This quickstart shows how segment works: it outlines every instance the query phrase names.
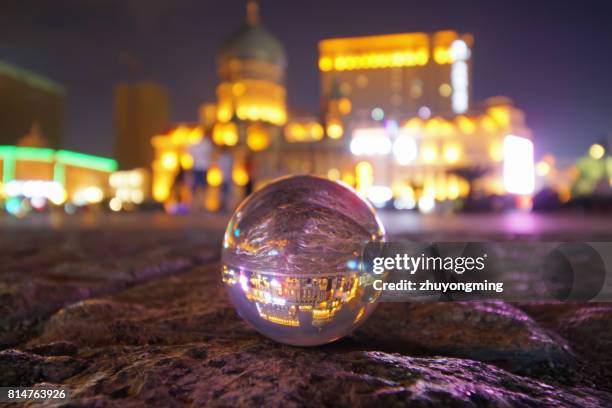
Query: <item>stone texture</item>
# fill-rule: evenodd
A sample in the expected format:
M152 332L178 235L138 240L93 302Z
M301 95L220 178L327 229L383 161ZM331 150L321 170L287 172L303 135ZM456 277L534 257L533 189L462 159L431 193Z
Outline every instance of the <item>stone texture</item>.
M137 286L105 298L85 300L60 310L45 323L41 335L30 342L30 347L36 347L42 344L67 341L78 346L96 347L114 345L172 345L204 340L221 336L231 338L255 336L255 332L243 323L229 303L221 283L217 264L208 268L196 268L190 272Z
M96 362L62 383L70 390L72 402L77 405L126 407L147 405L162 406L249 406L294 407L301 406L418 406L574 406L605 406L611 403L610 394L578 387L553 386L534 380L509 373L497 367L469 360L450 358L420 358L374 351L345 351L342 346L306 349L280 345L256 338L236 340L214 339L204 344L190 344L171 346L110 347L105 349L87 349L81 352L84 359ZM22 383L28 383L26 375L32 375L30 382L40 381L38 366L51 365L50 358L27 355L29 359L40 361L27 373L21 374Z
M593 386L612 391L612 305L608 304L558 303L554 304L540 303L530 303L519 306L542 326L564 337L578 356L576 370L582 375L586 383L591 383Z
M177 244L183 235L177 233L151 234L145 231L136 232L76 231L62 233L43 231L23 231L18 234L7 232L0 234L0 257L2 264L0 271L0 347L7 347L19 343L42 321L61 307L81 300L114 292L138 283L184 270L195 264L217 258L216 246L199 246L199 250L189 252L190 247L182 248ZM210 238L205 236L192 239L190 245L207 242Z
M539 363L546 363L559 366L570 364L574 358L569 346L562 340L554 337L534 322L527 314L504 302L484 302L414 303L382 303L371 318L355 336L367 344L383 346L391 350L402 352L442 354L475 359L483 361L504 363L518 369L534 366Z
M5 386L30 386L40 382L44 382L59 383L73 376L84 369L86 364L84 361L67 356L62 356L44 357L36 354L18 351L19 350L5 350L0 353L0 372L2 372L2 384Z
M38 234L21 232L10 238L0 235L0 255L10 255L0 271L3 301L4 320L0 338L12 340L0 347L0 384L6 386L34 386L59 385L71 391L69 406L119 407L162 406L314 406L551 406L612 406L610 350L610 309L605 305L526 304L517 306L493 302L410 304L382 304L362 329L337 343L315 348L300 348L277 344L260 336L237 316L221 284L217 250L220 235L208 236L179 231L109 232L68 231Z

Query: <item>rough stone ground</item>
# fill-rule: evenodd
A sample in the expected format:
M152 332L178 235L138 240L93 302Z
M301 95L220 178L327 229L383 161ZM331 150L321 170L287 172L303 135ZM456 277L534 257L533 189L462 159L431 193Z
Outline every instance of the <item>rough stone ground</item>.
M139 228L117 228L45 230L8 229L0 233L0 386L27 386L60 385L70 390L71 400L56 405L105 407L158 406L382 406L602 406L612 406L612 304L512 304L494 302L408 304L382 303L367 323L351 336L325 347L298 348L272 343L244 324L232 308L221 285L218 260L220 236L218 229L161 229L143 225Z

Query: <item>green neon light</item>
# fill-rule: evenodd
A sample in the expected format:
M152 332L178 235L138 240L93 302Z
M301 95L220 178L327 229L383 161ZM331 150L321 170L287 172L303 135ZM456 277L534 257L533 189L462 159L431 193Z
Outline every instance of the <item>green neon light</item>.
M80 167L106 172L112 172L117 170L118 166L116 161L112 159L65 150L60 150L56 151L49 148L44 148L9 146L0 146L0 158L3 162L3 182L5 183L15 178L15 166L16 160L46 162L56 162L54 168L54 180L64 184L65 178L65 165Z
M16 148L15 146L0 145L0 157L13 156Z
M31 161L35 161L52 162L54 159L55 150L48 148L22 147L14 146L0 146L0 157L8 157L17 160Z
M0 157L3 162L3 175L2 180L5 184L14 179L15 169L15 163L14 154L15 146L0 146Z
M63 164L87 168L100 171L111 172L115 171L118 166L116 161L112 159L80 153L64 150L58 150L55 155L56 161Z
M54 158L55 151L53 149L45 148L21 147L15 147L14 155L15 159L19 160L30 161L34 161L53 162Z
M3 183L7 183L14 179L15 173L15 161L13 157L8 155L4 155L2 156L3 164Z
M65 171L65 167L63 164L59 163L55 163L53 173L54 171L53 177L54 181L55 181L63 186L65 186L65 176L66 178Z

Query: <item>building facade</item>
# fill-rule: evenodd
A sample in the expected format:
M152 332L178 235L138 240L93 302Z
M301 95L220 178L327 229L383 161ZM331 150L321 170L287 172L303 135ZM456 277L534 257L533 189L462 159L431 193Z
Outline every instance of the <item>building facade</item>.
M0 200L8 212L14 215L23 215L33 208L41 210L52 205L58 206L68 202L72 205L81 206L99 203L109 196L108 180L111 173L117 169L116 160L65 150L26 146L1 145L0 150Z
M245 175L263 183L284 174L310 173L342 181L355 187L376 205L385 205L393 201L398 208L432 209L438 202L453 201L475 194L530 194L533 190L533 150L531 130L526 126L525 115L506 97L493 97L482 103L474 103L471 98L473 37L469 34L447 31L432 33L408 33L322 40L319 44L321 107L319 114L294 117L286 112L284 79L287 60L282 45L263 28L257 14L258 3L250 0L245 24L222 45L218 60L219 71L218 102L201 106L200 125L188 132L210 136L215 144L232 149L235 158L234 181L237 187L244 183ZM179 138L175 133L154 137L156 156L154 163L154 196L161 201L168 199L171 182L189 142L198 138ZM245 171L245 158L255 158L255 170Z
M38 128L39 132L44 135L49 147L56 148L60 147L64 116L64 105L65 95L64 88L55 82L36 74L0 61L0 145L14 145L21 138L28 133L33 126Z
M153 81L144 81L133 83L120 83L115 86L114 95L114 144L115 156L121 169L130 169L144 167L149 167L153 159L153 149L150 142L151 137L167 129L169 121L170 106L167 92L163 87Z

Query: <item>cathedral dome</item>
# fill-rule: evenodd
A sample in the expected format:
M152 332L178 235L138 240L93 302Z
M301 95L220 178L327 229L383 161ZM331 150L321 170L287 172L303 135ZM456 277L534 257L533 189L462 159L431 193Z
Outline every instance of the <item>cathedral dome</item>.
M278 65L285 66L287 61L286 54L283 46L280 41L266 30L259 21L259 16L258 3L255 1L249 1L247 11L247 20L243 26L225 40L220 50L219 57L221 63L233 59L255 59L271 63Z

